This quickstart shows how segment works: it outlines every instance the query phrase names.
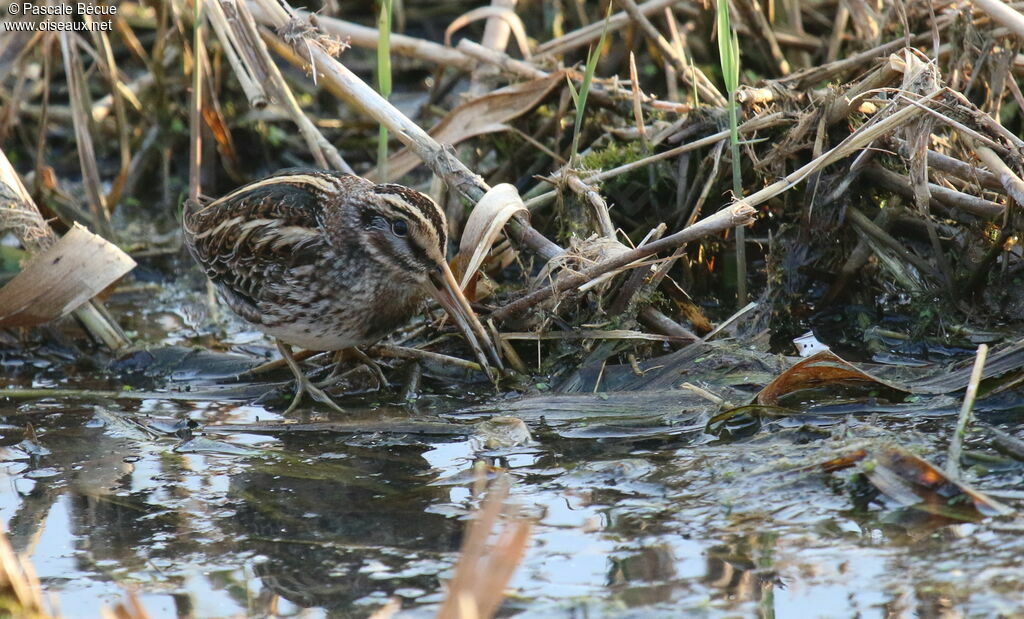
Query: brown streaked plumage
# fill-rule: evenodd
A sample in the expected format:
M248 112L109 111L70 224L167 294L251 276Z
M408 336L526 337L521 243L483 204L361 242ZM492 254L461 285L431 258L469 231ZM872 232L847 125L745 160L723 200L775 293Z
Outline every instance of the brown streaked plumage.
M401 185L372 183L359 177L322 170L284 170L238 189L205 205L187 204L183 219L184 238L188 249L234 312L277 340L279 348L295 374L300 387L289 411L297 405L303 391L338 408L304 377L291 357L289 345L314 350L335 350L371 344L405 323L415 313L426 296L433 293L460 327L483 366L488 369L487 356L500 367L500 361L491 342L457 286L444 258L447 242L445 214L429 197Z

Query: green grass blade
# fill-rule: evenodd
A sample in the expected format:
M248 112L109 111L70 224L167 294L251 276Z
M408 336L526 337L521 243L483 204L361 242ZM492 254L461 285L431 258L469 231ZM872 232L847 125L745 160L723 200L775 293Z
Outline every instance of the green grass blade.
M390 96L392 89L392 79L390 43L392 8L393 0L382 0L378 23L377 70L378 91L385 99ZM379 182L387 182L388 136L388 130L382 124L379 129L377 161L378 178Z
M578 93L570 82L570 89L576 110L574 129L570 160L570 166L574 167L577 161L579 143L588 95L596 69L607 35L613 3L609 2L607 11L601 35L596 46L590 49L582 83Z

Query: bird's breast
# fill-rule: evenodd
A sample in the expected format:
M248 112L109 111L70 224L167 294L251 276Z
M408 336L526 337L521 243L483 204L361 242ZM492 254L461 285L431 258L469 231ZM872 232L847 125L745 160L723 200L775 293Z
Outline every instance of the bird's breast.
M286 298L275 298L272 302L264 304L261 330L291 345L314 350L338 350L349 347L369 345L387 336L410 320L421 306L424 296L422 287L393 278L349 277L325 278L321 276L302 283L292 280L288 287L291 292Z

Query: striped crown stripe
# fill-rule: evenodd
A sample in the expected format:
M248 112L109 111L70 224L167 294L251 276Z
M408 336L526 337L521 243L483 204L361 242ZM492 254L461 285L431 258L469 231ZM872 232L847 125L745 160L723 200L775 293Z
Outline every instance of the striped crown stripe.
M328 175L300 174L269 177L246 185L213 201L196 211L193 215L198 215L204 211L237 199L242 196L274 185L307 186L314 190L324 193L329 193L338 190L338 184Z
M427 230L433 231L437 237L438 245L441 255L446 255L447 235L446 218L440 208L433 200L421 193L400 185L386 184L374 186L373 191L380 196L383 202L405 215L420 223Z

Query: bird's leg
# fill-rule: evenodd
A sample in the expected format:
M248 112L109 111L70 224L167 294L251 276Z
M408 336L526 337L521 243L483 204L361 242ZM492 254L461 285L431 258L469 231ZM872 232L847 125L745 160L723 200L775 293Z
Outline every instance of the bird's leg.
M316 400L327 405L338 412L345 412L330 397L319 388L310 382L302 371L294 357L289 346L280 340L275 339L278 349L294 375L296 383L296 393L290 405L284 413L288 414L296 409L301 400L304 393L308 393Z
M336 378L341 374L341 364L346 352L350 351L357 361L367 366L375 376L378 383L378 389L383 389L388 386L388 382L380 366L371 358L356 347L351 347L336 352L334 359L335 365L330 375L317 385L323 387L332 384Z
M351 349L356 359L369 368L374 374L378 382L378 389L384 389L388 386L388 382L379 364L378 364L371 358L356 347L352 347Z

